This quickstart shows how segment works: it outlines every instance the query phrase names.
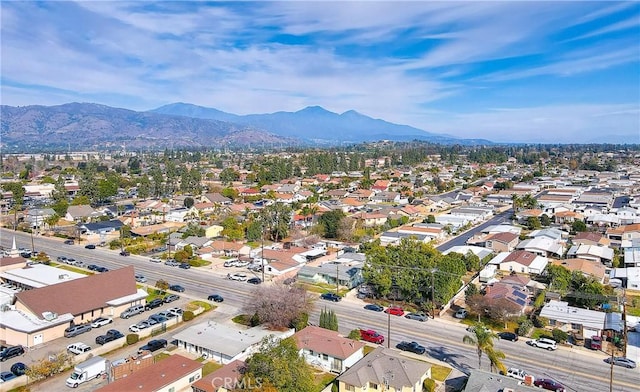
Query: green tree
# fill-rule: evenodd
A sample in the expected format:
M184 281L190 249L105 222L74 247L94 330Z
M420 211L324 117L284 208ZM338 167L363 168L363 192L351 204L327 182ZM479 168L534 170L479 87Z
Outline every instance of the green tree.
M80 205L89 205L91 202L89 196L85 195L81 195L77 196L72 200L71 205L75 206Z
M470 283L467 287L465 291L465 299L469 299L470 298L474 295L479 294L479 291L476 285L472 283Z
M478 357L479 364L479 368L481 368L481 363L483 354L487 355L491 363L492 369L495 367L502 371L504 370L504 365L501 361L504 357L503 353L494 349L494 339L498 339L498 336L489 329L482 323L476 323L472 335L465 335L463 338L463 343L475 346Z
M195 201L193 197L186 197L183 202L184 207L189 208L193 207L193 206L195 203Z
M321 310L320 317L319 326L322 328L331 330L338 331L338 321L337 316L333 310L328 310L325 308Z
M240 224L234 216L230 216L225 219L222 223L223 230L221 234L232 241L244 239L244 233L242 225Z
M576 233L579 232L586 232L588 229L584 221L580 220L576 220L572 223L571 227L571 231Z
M299 351L293 338L287 338L279 341L272 337L266 337L261 343L258 351L249 358L246 363L246 370L242 378L245 392L255 388L257 379L261 381L263 391L295 392L313 392L315 388L312 370L303 357L299 355Z
M61 216L65 216L67 212L69 205L68 201L66 199L62 199L55 202L51 205L51 208L55 211L57 215Z
M260 213L260 220L264 223L265 231L270 240L277 242L288 235L292 214L291 207L283 203L274 203L263 208Z
M533 216L529 216L527 219L527 228L530 230L536 230L541 228L541 223L538 217Z
M323 233L326 238L337 238L340 226L341 221L346 215L340 210L332 210L321 215L318 221L318 224L323 227Z
M2 184L2 189L6 192L11 192L13 196L14 204L24 205L24 195L25 191L21 182L10 182Z
M540 222L542 226L546 227L550 226L551 222L551 221L550 217L546 214L542 214L540 218Z

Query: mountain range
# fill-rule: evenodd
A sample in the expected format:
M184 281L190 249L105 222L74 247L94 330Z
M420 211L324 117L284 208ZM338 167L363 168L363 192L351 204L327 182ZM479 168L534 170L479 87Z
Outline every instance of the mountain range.
M1 116L0 140L5 151L23 151L67 149L117 149L124 145L132 149L186 148L236 146L331 145L382 140L420 140L444 144L493 144L487 140L475 139L460 139L447 135L431 133L405 125L400 125L369 117L352 110L339 114L328 111L318 106L311 106L296 112L279 112L267 114L236 115L218 110L184 103L175 103L152 110L142 112L91 103L70 103L56 106L0 106Z

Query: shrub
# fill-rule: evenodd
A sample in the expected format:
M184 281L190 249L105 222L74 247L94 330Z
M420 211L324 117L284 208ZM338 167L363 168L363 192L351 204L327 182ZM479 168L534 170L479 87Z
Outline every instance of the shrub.
M139 340L139 335L137 334L128 334L126 337L126 341L127 345L131 345L136 344Z
M359 340L361 337L360 331L357 329L353 329L355 330L351 330L348 336L349 339Z
M309 315L306 313L301 313L296 319L292 320L291 327L298 331L305 328L308 324L309 319Z
M257 326L261 324L259 315L256 313L254 313L251 318L249 322L250 326L253 327Z
M566 332L556 328L552 330L552 335L554 340L561 343L566 342L568 338L568 334Z
M432 379L428 378L424 380L423 385L424 390L428 392L435 392L436 388L436 382Z
M537 328L543 328L547 326L548 325L548 321L546 318L542 317L535 317L533 321L534 326Z
M195 316L193 312L188 310L183 313L183 321L185 321L185 322L193 320Z
M529 319L525 319L520 322L517 329L517 334L520 336L527 336L533 327L533 324Z

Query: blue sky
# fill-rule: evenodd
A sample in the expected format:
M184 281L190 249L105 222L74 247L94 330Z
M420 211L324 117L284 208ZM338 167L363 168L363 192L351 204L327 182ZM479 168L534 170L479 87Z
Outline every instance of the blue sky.
M240 114L298 110L314 104L339 113L353 109L369 116L463 138L484 138L499 142L580 143L617 140L640 143L640 2L515 1L505 2L371 2L158 2L27 2L5 1L1 2L1 95L3 105L59 104L69 102L92 102L144 111L172 102L186 102Z

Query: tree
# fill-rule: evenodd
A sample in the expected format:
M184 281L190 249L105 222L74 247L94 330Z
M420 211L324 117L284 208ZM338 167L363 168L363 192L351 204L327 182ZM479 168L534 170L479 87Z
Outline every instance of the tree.
M310 296L303 288L278 284L270 286L266 285L260 285L253 291L249 300L245 308L247 314L256 314L261 322L270 328L277 329L287 328L303 313L309 313L313 306L314 297Z
M264 225L266 233L271 240L277 242L281 239L287 237L292 215L291 207L283 203L275 203L263 208L260 214L260 220Z
M244 232L242 227L235 217L229 216L222 222L223 230L221 234L229 239L233 241L237 240L241 240L244 236Z
M480 293L476 293L468 297L465 301L467 306L472 314L476 314L479 322L482 316L485 315L487 308L486 298Z
M58 374L68 367L73 363L73 359L71 355L65 352L61 352L54 355L43 358L33 364L30 364L25 373L31 380L40 380Z
M571 226L571 231L574 232L586 232L588 229L584 221L580 220L574 220Z
M479 292L478 288L475 284L471 283L467 286L467 287L465 291L465 300L468 300L473 296L480 293Z
M340 222L346 215L340 210L332 210L321 215L318 221L319 225L323 227L324 236L327 238L338 238L338 231L340 226Z
M546 214L542 214L540 218L540 222L542 226L546 227L550 226L551 222L551 221L550 217Z
M327 310L326 308L321 310L319 323L319 327L335 331L338 331L338 321L337 316L333 310Z
M299 355L299 350L293 338L278 340L272 336L264 338L258 350L247 360L244 374L241 379L242 391L253 391L257 389L262 391L295 392L311 392L315 391L313 372L303 357Z
M164 291L168 289L169 288L169 284L166 280L162 279L159 279L154 286L160 290Z
M60 218L60 217L57 213L46 217L44 220L45 223L50 229L55 227L58 222Z
M429 214L426 219L425 222L428 223L436 223L436 219L434 215L430 214Z
M193 198L194 197L186 197L183 202L184 207L189 208L194 207L192 206L196 203L195 202Z
M463 338L463 343L476 346L479 363L479 368L481 368L482 355L485 354L490 360L492 368L495 367L503 371L505 365L500 361L505 357L503 353L494 349L493 345L498 336L481 323L476 323L473 331L473 335L465 335Z
M497 321L503 322L507 329L507 321L512 318L518 315L522 310L522 308L513 302L505 298L499 298L497 299L493 299L486 301L487 307L487 313L490 318Z
M529 216L527 219L527 228L530 230L536 230L541 228L541 223L538 217L533 216Z

